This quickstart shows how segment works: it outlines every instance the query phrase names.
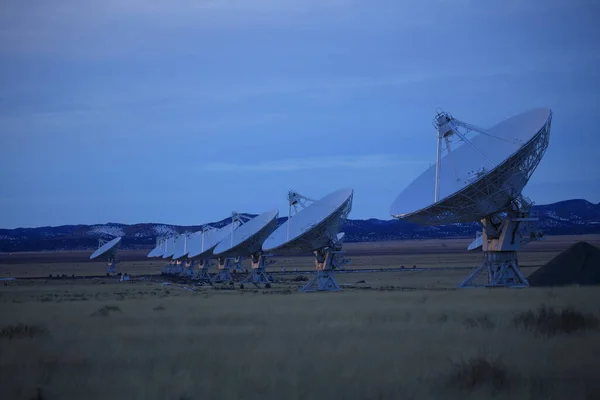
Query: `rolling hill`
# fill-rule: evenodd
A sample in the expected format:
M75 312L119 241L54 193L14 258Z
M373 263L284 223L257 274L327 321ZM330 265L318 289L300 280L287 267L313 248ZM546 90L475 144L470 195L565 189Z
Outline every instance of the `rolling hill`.
M93 225L70 225L51 227L0 229L0 252L91 249L96 247L99 239L108 239L118 236L123 236L122 247L131 249L152 248L157 236L175 233L191 232L199 230L201 226L184 226L150 223L145 223L129 225L117 223L108 223ZM474 236L480 228L478 223L457 224L438 226L421 226L398 220L380 220L376 219L358 220L348 219L343 228L349 242L380 241L391 240L440 238ZM546 234L557 235L600 233L600 204L594 204L585 200L577 199L545 205L534 206L533 212L540 218L537 227ZM225 219L210 224L217 227L226 225L229 221ZM286 218L280 218L278 223L283 223Z

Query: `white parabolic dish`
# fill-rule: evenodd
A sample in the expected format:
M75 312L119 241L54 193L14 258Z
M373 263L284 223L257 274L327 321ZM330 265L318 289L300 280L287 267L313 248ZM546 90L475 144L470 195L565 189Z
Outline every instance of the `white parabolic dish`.
M212 257L213 249L226 237L232 232L232 229L237 229L237 224L240 222L234 221L229 224L219 229L204 231L204 239L202 236L202 232L199 232L199 235L194 237L189 246L188 258L195 259L208 259Z
M117 245L121 242L121 237L117 237L109 241L99 248L94 252L92 254L89 259L94 259L103 256L108 256L108 257L112 256L117 249Z
M164 243L161 243L161 244L150 251L147 256L148 258L161 257L164 251Z
M162 255L162 258L166 259L170 258L174 255L175 251L175 244L176 240L177 240L175 236L172 236L167 239L165 243L165 247L164 251Z
M261 251L262 245L264 241L275 229L277 225L278 212L277 208L256 216L232 232L219 243L213 251L214 255L218 257L225 256L232 258L240 256L242 257L251 255Z
M346 217L352 208L353 190L347 188L335 191L302 209L298 213L276 229L264 242L262 248L264 252L287 253L305 253L326 247L330 242L336 238Z
M175 260L178 260L187 256L189 252L190 241L191 241L193 237L202 232L196 232L194 233L181 235L175 244L175 250L172 258Z
M491 136L480 133L469 140L484 156L475 151L465 143L440 159L439 201L433 203L436 167L434 164L408 185L392 204L390 212L394 217L425 225L432 225L474 221L499 212L505 211L515 197L521 192L540 161L548 144L552 113L550 109L542 108L525 112L505 120L486 130ZM483 167L485 168L483 175L477 176L472 174Z

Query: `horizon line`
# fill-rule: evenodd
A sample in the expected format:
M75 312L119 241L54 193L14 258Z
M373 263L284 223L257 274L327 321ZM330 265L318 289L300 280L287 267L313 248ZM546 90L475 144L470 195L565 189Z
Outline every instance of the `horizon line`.
M57 228L71 226L97 226L120 225L124 226L145 225L150 224L177 227L199 227L224 221L232 217L228 217L218 220L200 224L183 225L159 222L147 222L125 223L117 222L95 223L87 224L83 223L56 225L48 225L29 227L3 228L0 227L0 230L5 231L11 231L21 229ZM570 201L584 201L596 206L600 206L600 202L595 203L583 198L573 198L571 199L567 199L545 204L534 204L533 207L547 206ZM386 219L382 219L374 217L364 218L347 218L347 220L360 221L376 220L383 221L401 220L390 216L390 218ZM255 216L260 214L246 213L242 213L245 214ZM284 218L288 219L287 215L282 217L278 217L278 219Z

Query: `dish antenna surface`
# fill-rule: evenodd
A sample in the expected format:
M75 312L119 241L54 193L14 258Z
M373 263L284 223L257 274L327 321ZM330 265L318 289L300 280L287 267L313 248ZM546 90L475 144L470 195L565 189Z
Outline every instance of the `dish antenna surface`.
M108 268L107 273L116 273L117 254L120 247L121 237L117 237L109 241L106 241L102 239L99 239L98 249L90 255L90 260L97 259L104 260L108 262Z
M147 257L150 258L155 258L162 257L162 256L164 252L165 243L166 239L163 237L157 237L156 240L156 246L148 253Z
M195 233L185 233L179 236L178 240L175 242L174 251L172 258L175 260L179 260L183 259L187 257L189 253L189 244L192 238L197 232Z
M188 257L189 249L189 244L191 240L199 232L193 233L186 232L186 233L179 235L175 242L174 247L174 252L172 258L175 264L173 268L168 272L171 274L185 276L193 276L193 261Z
M195 280L200 280L210 282L211 278L208 270L210 266L210 260L214 258L213 251L216 246L224 239L233 232L246 221L250 219L247 215L233 212L231 216L231 223L219 229L207 224L203 226L200 235L194 237L190 244L190 249L188 253L188 257L198 264L199 268L197 273L194 277Z
M477 249L480 242L484 253L484 262L459 287L497 286L525 287L529 284L518 268L517 252L522 242L519 232L520 223L535 220L529 217L532 202L520 194L540 162L548 146L553 112L547 108L531 110L509 118L488 129L484 129L456 119L447 113L439 111L433 121L437 134L437 149L436 162L404 189L393 203L390 212L392 217L424 225L436 225L480 221L483 227L481 239L477 238L471 245L469 249ZM487 270L488 281L480 285L475 281L483 271Z
M269 284L269 280L265 273L266 261L269 255L262 251L262 245L265 240L277 227L278 210L274 209L257 216L251 219L232 232L226 237L214 248L213 253L217 258L219 265L219 274L224 275L220 278L230 279L229 270L226 266L227 259L235 259L239 260L243 257L250 257L251 261L251 273L240 283L251 282L257 285L260 283Z
M176 242L179 238L179 234L175 234L166 238L165 245L165 247L162 255L160 256L164 259L172 259L173 256L175 252L175 244Z
M289 216L287 221L276 229L264 242L262 247L263 251L276 254L293 254L311 252L315 255L316 275L300 290L305 291L327 290L341 290L335 279L334 270L348 261L341 258L341 251L344 235L339 232L352 207L353 189L340 189L316 201L292 191L288 192Z
M173 259L176 249L176 245L179 239L180 239L180 235L176 233L167 237L164 244L164 250L160 258L168 260L168 262L163 269L161 273L168 275L177 273L178 269L177 262Z

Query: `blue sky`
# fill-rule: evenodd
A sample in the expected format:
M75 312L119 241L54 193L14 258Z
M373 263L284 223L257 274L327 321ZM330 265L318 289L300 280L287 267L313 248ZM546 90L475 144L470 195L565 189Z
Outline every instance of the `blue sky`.
M435 133L430 123L438 106L471 123L486 127L530 108L548 106L554 111L550 147L525 192L538 204L576 197L600 202L598 118L600 111L600 4L593 0L487 0L377 0L367 1L315 0L195 1L85 0L29 1L4 0L0 9L0 228L104 222L199 224L226 217L233 210L258 213L277 206L282 216L287 213L286 193L290 188L316 198L342 186L356 189L351 218L389 218L388 210L396 195L435 159Z

